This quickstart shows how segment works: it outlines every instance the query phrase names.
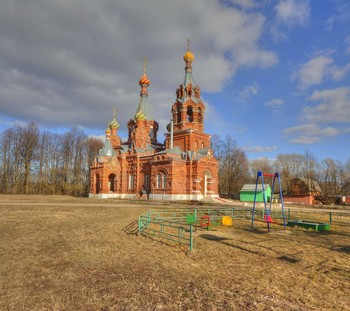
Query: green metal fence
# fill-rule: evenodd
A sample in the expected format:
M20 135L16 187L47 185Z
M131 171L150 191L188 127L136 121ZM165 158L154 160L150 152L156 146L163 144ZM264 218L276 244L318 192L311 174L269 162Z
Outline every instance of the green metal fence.
M210 226L221 224L223 216L230 216L233 221L239 219L250 220L252 216L252 209L244 208L199 208L193 209L183 208L181 209L175 209L153 210L147 211L145 215L139 216L139 233L142 234L156 237L187 246L192 250L193 248L193 232L196 227L204 227L201 220L210 218ZM350 212L324 211L305 211L301 210L287 209L283 215L282 210L272 210L270 213L274 223L283 224L283 220L305 220L346 226L350 225ZM265 221L264 209L259 209L255 211L255 219ZM205 229L209 229L209 225Z
M300 220L306 220L322 222L326 222L331 224L344 225L350 225L350 214L349 212L331 211L332 212L326 211L312 211L292 210L288 210L287 213L287 219Z
M177 209L173 210L173 209L149 211L148 210L147 215L154 217L159 218L171 219L175 221L186 221L186 217L193 214L195 221L199 221L202 216L210 216L211 221L221 221L222 216L230 216L234 219L251 219L251 209L239 208L217 208L207 209L203 208L199 209L189 209L186 208L182 209Z
M193 225L187 225L181 222L170 220L154 217L147 215L143 216L139 216L139 233L142 234L156 237L187 246L188 246L192 252L193 246Z

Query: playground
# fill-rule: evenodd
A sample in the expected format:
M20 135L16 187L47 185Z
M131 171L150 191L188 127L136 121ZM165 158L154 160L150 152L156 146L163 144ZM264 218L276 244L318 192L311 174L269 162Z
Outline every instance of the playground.
M335 215L312 213L318 223L332 221L330 230L318 231L309 228L284 226L283 219L273 214L269 233L261 207L255 211L254 227L251 226L251 212L248 208L244 213L239 207L217 206L192 206L186 203L127 200L97 200L56 196L13 196L1 195L0 200L0 257L1 263L0 310L329 310L348 310L350 282L350 229L346 218L339 218ZM193 247L191 251L188 245L160 237L139 234L139 216L153 214L159 220L162 213L169 212L172 218L179 217L173 212L184 209L198 216L192 224L189 216L181 221L184 231L175 228L174 235L187 236L187 226L196 225L193 231ZM312 220L310 214L294 214L291 210L291 218ZM206 215L221 220L206 227ZM222 216L231 216L232 225L222 224ZM163 231L167 232L167 227L163 225Z

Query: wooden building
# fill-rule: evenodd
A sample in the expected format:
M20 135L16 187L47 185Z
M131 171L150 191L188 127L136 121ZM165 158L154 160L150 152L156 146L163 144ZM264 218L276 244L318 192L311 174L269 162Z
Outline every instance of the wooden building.
M321 195L321 189L317 182L309 179L296 178L291 181L291 192L283 195L284 202L289 203L296 203L300 204L311 205L315 204L315 197Z

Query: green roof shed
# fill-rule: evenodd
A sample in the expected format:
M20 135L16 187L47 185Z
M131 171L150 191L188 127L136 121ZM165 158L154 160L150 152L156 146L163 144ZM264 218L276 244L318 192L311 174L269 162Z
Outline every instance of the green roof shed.
M245 202L254 202L254 200L256 184L245 184L241 190L240 191L240 201ZM258 183L256 198L256 202L264 202L263 197L262 185ZM271 198L271 189L269 185L264 185L264 190L266 201L267 202L269 202Z

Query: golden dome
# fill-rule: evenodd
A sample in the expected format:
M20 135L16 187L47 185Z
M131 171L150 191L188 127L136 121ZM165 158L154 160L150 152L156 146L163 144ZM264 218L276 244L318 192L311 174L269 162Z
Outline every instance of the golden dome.
M193 62L194 60L194 54L188 49L184 55L183 58L185 62Z

